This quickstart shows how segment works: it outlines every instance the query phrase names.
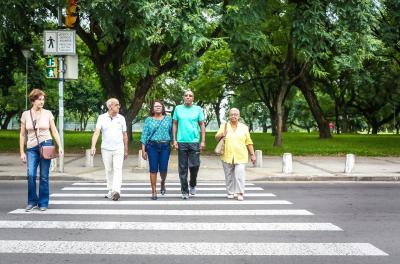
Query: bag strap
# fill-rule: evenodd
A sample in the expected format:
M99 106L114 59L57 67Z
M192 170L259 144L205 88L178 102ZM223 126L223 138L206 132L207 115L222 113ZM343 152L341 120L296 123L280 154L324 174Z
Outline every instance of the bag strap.
M227 134L227 123L225 123L224 132L224 138Z
M152 133L148 139L147 142L150 141L150 140L154 135L161 125L165 118L165 115L164 117L159 124L156 129L153 130Z
M36 129L36 127L35 123L33 119L32 112L31 111L33 110L28 111L30 112L30 115L31 119L35 134L38 144L39 145L40 145Z

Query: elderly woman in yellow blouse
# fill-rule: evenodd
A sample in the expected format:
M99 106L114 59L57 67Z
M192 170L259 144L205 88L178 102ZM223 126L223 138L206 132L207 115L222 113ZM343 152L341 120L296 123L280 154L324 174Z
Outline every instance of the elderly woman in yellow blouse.
M248 127L239 121L240 116L240 112L236 107L229 110L229 122L221 125L215 137L218 142L224 136L226 127L225 144L224 153L221 157L226 180L227 198L232 199L236 197L240 201L242 202L245 189L245 166L248 162L248 153L250 153L253 164L256 162L256 157L254 152L253 143L251 139Z

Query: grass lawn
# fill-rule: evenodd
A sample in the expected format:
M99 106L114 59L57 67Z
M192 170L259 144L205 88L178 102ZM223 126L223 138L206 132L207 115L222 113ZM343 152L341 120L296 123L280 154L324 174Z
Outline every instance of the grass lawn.
M271 134L253 133L252 138L254 142L255 149L261 149L264 155L281 155L285 152L289 152L295 155L322 155L326 156L331 155L338 156L342 156L349 152L361 156L400 156L400 135L390 135L386 134L378 135L365 135L351 134L333 135L333 138L321 140L316 133L285 133L283 139L283 148L272 148L274 138ZM82 132L66 131L64 134L65 148L67 153L84 153L85 149L90 148L92 132ZM19 153L19 131L13 130L14 131L0 130L0 152ZM206 153L211 154L216 144L214 137L215 132L209 132L206 139L207 147ZM135 132L133 136L134 141L130 143L129 150L130 153L136 153L140 146L139 139L141 134ZM97 147L100 148L100 139Z

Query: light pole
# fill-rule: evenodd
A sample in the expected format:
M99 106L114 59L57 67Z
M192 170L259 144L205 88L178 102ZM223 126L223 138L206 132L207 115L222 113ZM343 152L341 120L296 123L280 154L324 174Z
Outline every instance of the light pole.
M27 106L28 88L28 61L29 59L32 55L33 48L32 48L29 50L26 49L22 50L22 51L24 58L25 56L26 64L26 70L25 87L25 110L27 110Z

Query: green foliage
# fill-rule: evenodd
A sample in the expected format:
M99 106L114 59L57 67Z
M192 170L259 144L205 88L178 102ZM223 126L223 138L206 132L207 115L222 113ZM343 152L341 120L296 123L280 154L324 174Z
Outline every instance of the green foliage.
M312 133L308 134L304 133L285 133L285 143L283 148L272 148L273 137L267 133L252 133L251 135L255 149L261 149L264 155L281 155L286 152L290 152L294 155L318 155L325 156L329 155L344 156L348 153L352 153L361 156L400 156L400 135L366 135L346 134L338 135L331 139L326 139L322 140L317 138L316 134ZM65 149L66 155L73 153L84 155L84 150L90 148L92 132L67 132L65 134ZM0 152L17 153L19 148L18 143L19 131L1 131L0 133ZM206 139L207 146L204 154L213 155L213 150L216 144L214 137L215 132L207 132ZM129 144L129 153L136 155L139 148L140 133L134 133L133 137L134 141ZM172 155L177 154L173 150ZM100 147L101 141L98 142Z

